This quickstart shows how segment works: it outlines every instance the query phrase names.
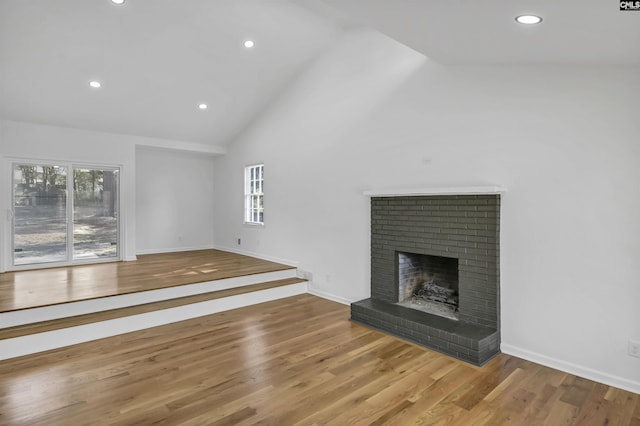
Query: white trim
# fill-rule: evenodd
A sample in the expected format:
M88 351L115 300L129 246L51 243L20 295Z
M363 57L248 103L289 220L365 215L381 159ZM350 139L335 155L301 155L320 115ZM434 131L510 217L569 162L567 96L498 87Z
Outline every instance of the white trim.
M505 187L499 186L466 186L462 187L448 187L414 188L398 188L371 190L364 191L363 195L372 197L389 196L414 196L445 195L480 195L501 194L507 191Z
M280 258L249 251L224 246L216 245L214 243L214 249L225 251L248 256L279 263L297 268L300 262L287 259Z
M310 282L308 289L308 293L315 296L349 306L351 305L352 301L341 297L312 288L312 284Z
M0 360L4 360L108 337L208 315L307 293L307 282L287 285L258 291L161 310L72 327L7 339L0 341Z
M9 269L8 272L17 272L35 270L52 269L56 268L103 264L106 263L116 263L121 261L121 259L115 257L111 258L101 258L97 257L95 258L86 258L73 261L73 263L63 262L51 262L32 264L26 264L14 266Z
M13 171L10 165L9 157L1 156L2 162L0 165L1 176L0 174L0 216L1 222L0 229L2 232L0 235L0 273L4 273L7 269L7 265L13 264L10 256L14 255L9 247L9 236L12 226L12 200L10 200L10 190L12 183ZM2 137L2 133L0 130L0 140Z
M3 164L6 169L7 182L0 181L3 187L0 193L3 197L3 201L0 205L7 215L11 210L11 220L5 221L4 226L6 230L4 242L0 237L0 243L5 252L0 263L0 272L54 268L59 267L114 262L123 260L126 252L125 241L126 236L125 231L126 211L128 206L122 194L123 186L123 174L124 164L120 163L115 164L111 163L89 162L70 160L47 159L12 156L3 156ZM67 219L66 250L66 259L59 261L22 264L14 265L14 234L13 222L15 218L14 203L14 170L16 165L25 165L42 166L47 165L66 167L66 215ZM84 168L118 171L117 196L118 211L117 216L117 256L105 258L91 258L75 259L73 250L74 202L73 175L74 170Z
M225 146L207 144L191 142L146 138L140 137L139 141L135 144L136 149L147 149L151 150L176 151L191 153L198 155L203 155L218 156L227 154L228 150Z
M572 374L604 384L625 390L633 393L640 394L640 382L630 380L626 378L613 375L565 361L550 357L511 345L503 343L501 345L501 351L506 354L521 358L542 365L558 370Z
M208 245L204 246L194 246L190 247L170 248L155 249L139 250L136 251L136 256L140 255L157 254L165 253L182 252L188 251L207 250L214 249L213 245Z
M255 227L259 227L263 228L265 227L265 223L263 222L251 222L243 221L243 226L248 228Z
M244 214L243 225L264 225L264 162L256 164L245 166L244 171ZM252 220L252 216L257 213L258 215L262 212L262 221ZM257 208L253 207L255 197L263 203L261 208L259 202Z

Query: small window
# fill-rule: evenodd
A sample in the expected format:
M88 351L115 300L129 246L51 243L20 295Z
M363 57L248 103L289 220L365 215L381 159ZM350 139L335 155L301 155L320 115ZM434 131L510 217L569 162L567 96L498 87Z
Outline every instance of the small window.
M245 169L245 215L244 222L250 224L264 224L264 210L263 206L264 186L264 167L263 163L258 165L248 166Z

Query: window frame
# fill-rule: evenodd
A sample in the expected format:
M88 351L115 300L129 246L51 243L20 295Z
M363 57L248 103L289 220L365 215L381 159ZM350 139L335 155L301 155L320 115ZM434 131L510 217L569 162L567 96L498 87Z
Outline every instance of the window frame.
M244 167L244 203L243 222L245 225L260 226L264 226L264 162L250 165Z
M119 164L102 164L95 162L90 162L13 157L5 157L3 164L6 168L6 181L2 182L3 189L0 193L3 199L2 205L7 211L7 218L4 238L0 238L1 243L6 252L1 260L0 272L53 268L67 266L104 263L122 261L123 257L125 240L123 220L124 211L122 203L123 199L121 188L123 165ZM15 243L14 227L16 215L15 208L14 168L19 165L36 166L57 166L66 168L66 201L65 206L67 226L66 231L66 258L58 261L35 263L16 264L14 259ZM114 201L117 209L115 232L117 240L115 256L91 258L75 257L74 230L75 219L74 212L74 191L73 187L74 173L76 169L99 169L105 171L118 172L117 192Z

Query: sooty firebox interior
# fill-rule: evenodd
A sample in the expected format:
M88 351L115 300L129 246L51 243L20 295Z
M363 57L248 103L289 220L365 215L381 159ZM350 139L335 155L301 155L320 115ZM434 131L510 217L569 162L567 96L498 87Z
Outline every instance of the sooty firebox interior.
M398 304L454 320L459 320L458 310L459 298L458 262L457 258L402 252L398 252L397 258L398 266Z

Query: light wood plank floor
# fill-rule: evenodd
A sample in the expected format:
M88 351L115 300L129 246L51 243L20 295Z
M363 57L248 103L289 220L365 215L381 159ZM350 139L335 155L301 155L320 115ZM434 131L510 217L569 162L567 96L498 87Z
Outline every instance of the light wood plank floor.
M640 396L502 354L483 367L473 366L348 321L349 307L308 295L303 295L66 348L0 362L0 424L7 425L253 425L333 424L337 425L424 424L461 425L640 425Z
M138 256L138 261L105 263L2 273L0 277L0 312L4 312L22 309L143 291L248 275L291 269L290 266L219 250L200 250L194 251Z

